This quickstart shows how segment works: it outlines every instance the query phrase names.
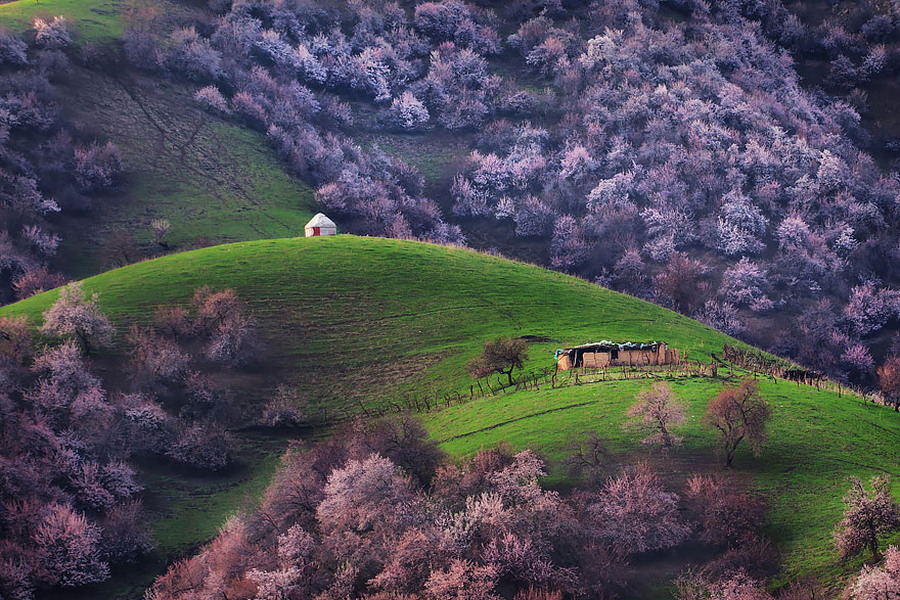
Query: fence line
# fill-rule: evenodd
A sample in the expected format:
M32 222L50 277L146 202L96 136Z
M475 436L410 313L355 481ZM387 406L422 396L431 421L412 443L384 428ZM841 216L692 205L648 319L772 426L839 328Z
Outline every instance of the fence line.
M468 393L457 391L436 395L424 395L408 393L401 399L388 400L387 406L377 408L360 406L367 417L406 412L422 413L466 403L472 400L518 391L537 391L543 388L553 389L611 381L646 379L696 378L700 377L730 379L739 376L765 377L775 382L794 383L798 386L809 385L818 389L835 392L840 396L856 397L866 402L888 405L879 394L828 379L813 372L795 368L785 361L762 360L734 361L740 355L732 352L733 348L727 346L722 359L713 354L713 363L685 360L671 365L622 365L596 369L576 368L560 372L556 366L517 373L511 384L499 375L479 379L469 386Z

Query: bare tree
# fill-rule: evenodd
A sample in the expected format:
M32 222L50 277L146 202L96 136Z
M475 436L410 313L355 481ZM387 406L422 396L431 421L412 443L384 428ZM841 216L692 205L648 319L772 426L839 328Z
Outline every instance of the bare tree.
M154 239L155 243L161 246L167 246L163 240L170 231L171 224L167 219L159 218L151 220L150 225L150 229Z
M514 383L512 375L515 369L522 369L524 362L529 357L525 341L521 339L513 339L499 338L493 341L485 342L482 353L468 364L468 371L475 378L485 377L495 373L506 374L510 386Z
M572 475L576 477L586 472L591 477L598 477L611 458L608 446L609 440L603 437L597 432L590 432L584 439L574 442L569 448L570 454L565 461Z
M765 429L772 412L768 404L759 394L757 383L752 379L746 379L738 386L723 389L709 405L705 417L706 422L717 431L723 453L725 457L725 468L731 467L737 449L743 441L747 441L756 456L767 437Z

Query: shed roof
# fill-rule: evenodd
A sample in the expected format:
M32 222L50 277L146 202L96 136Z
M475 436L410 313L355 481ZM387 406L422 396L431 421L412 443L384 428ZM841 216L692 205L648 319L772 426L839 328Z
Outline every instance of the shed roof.
M656 351L660 344L665 343L655 341L647 343L637 342L614 342L607 340L603 340L599 342L589 343L565 349L561 352L568 352L574 350L592 350L596 351L623 350L647 350Z
M306 225L306 227L329 227L336 228L336 224L330 219L322 213L317 213Z

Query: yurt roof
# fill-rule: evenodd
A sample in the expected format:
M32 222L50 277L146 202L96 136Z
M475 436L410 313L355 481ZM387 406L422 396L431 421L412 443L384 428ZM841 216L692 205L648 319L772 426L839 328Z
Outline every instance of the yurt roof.
M330 219L322 213L318 213L307 223L306 227L336 227L336 224Z

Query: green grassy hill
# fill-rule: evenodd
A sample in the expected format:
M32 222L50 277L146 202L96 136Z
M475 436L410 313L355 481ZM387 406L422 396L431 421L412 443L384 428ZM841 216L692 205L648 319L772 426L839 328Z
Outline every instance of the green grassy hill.
M78 43L99 43L111 41L120 38L123 30L122 13L127 9L127 2L122 0L15 0L0 5L0 22L13 31L22 32L31 29L33 18L51 18L55 16L65 16L72 25Z
M135 264L84 280L86 290L100 293L100 303L121 330L131 322L147 323L156 304L186 304L196 286L234 287L258 320L266 349L264 372L239 371L231 382L248 402L247 415L280 382L288 381L326 409L331 418L388 403L407 394L432 395L467 389L471 382L464 365L479 352L482 342L500 336L531 336L529 370L552 366L555 348L600 339L664 340L693 359L706 360L732 339L684 316L558 273L469 251L406 241L341 236L330 238L265 240L212 247ZM885 471L900 476L896 450L900 434L900 415L860 400L785 382L761 382L761 390L774 406L771 439L758 459L746 453L738 455L738 469L771 503L772 534L783 550L788 575L814 573L832 582L856 569L859 563L839 565L830 544L830 531L837 520L848 474L866 477ZM608 437L619 462L647 459L657 464L674 487L689 473L718 469L711 435L700 423L705 404L728 379L673 379L675 389L691 406L684 447L666 458L647 453L632 434L621 431L624 411L647 381L618 381L514 393L472 401L424 415L430 432L451 454L464 455L505 440L515 447L534 446L552 460L560 458L569 444L593 429ZM181 552L209 536L222 517L262 486L254 463L269 472L278 444L270 444L268 453L257 450L243 476L204 487L199 505L192 483L166 474L152 474L155 488L173 496L156 530L164 550ZM0 315L27 314L36 322L58 294L52 291L0 309ZM556 467L550 480L561 485L566 473Z
M269 364L311 398L345 412L361 401L376 406L405 392L438 394L468 387L471 382L464 364L478 353L483 341L501 336L528 336L544 340L533 344L528 368L552 367L555 348L599 339L662 340L700 360L735 340L684 316L562 274L469 251L407 241L339 236L330 238L270 240L223 245L164 257L118 269L85 280L85 290L100 292L101 305L122 328L130 322L147 322L157 304L187 304L195 288L204 285L235 288L261 323ZM2 309L0 314L25 313L37 321L58 294L50 291ZM258 376L247 374L238 382L257 400L273 387L270 373Z
M860 399L789 382L759 378L760 391L772 406L773 416L769 429L770 439L757 459L744 447L736 460L736 473L747 476L755 490L769 503L770 534L784 552L785 573L778 579L785 580L812 573L831 583L860 568L860 560L841 565L831 543L831 529L840 520L848 476L867 478L884 472L895 476L895 490L900 494L900 463L897 452L900 435L900 416L884 407L864 403ZM670 383L678 396L689 402L688 423L678 431L684 438L682 447L667 455L641 447L635 432L624 430L625 414L638 392L651 384L645 380L610 381L552 390L521 391L494 398L485 398L427 415L426 427L448 453L464 456L505 441L515 449L537 448L552 464L550 481L564 483L567 472L560 463L570 451L571 443L595 431L605 438L615 457L610 463L641 460L651 461L675 488L683 485L686 473L719 471L715 435L702 423L706 405L722 386L739 381L734 380L673 378Z

